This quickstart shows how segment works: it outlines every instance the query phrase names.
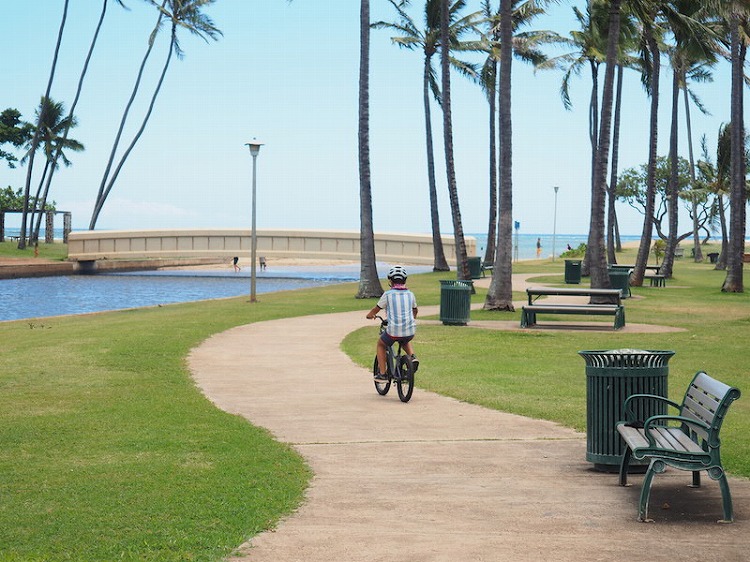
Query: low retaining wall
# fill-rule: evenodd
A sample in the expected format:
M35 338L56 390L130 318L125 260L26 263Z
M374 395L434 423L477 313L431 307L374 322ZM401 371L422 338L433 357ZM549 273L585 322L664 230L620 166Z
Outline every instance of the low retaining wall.
M107 231L71 232L68 241L68 260L81 262L119 259L186 258L213 258L250 257L252 240L251 230L227 229L212 229L190 230ZM279 257L360 261L360 234L356 231L278 230L263 229L256 232L258 257L275 258ZM426 234L375 233L376 260L392 263L430 265L434 263L432 236ZM441 237L448 264L456 264L455 243L453 237ZM470 257L476 255L476 238L466 237L467 252Z

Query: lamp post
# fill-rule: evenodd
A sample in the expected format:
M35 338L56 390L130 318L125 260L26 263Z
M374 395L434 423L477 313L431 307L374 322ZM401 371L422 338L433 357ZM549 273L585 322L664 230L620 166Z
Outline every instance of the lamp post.
M555 186L553 187L555 195L554 205L553 228L553 232L552 255L552 261L555 262L556 252L555 246L556 240L556 227L557 205L557 197L559 186Z
M258 141L255 139L245 145L249 147L253 162L252 185L252 215L251 238L251 289L250 302L256 302L256 262L257 244L256 221L256 163L260 148L264 143Z

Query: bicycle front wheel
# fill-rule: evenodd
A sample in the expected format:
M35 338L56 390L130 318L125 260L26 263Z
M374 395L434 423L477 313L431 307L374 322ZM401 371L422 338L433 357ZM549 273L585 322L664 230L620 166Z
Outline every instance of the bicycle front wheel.
M412 395L414 387L414 369L411 357L407 355L402 355L399 364L400 375L397 382L397 390L400 400L405 403L409 401Z
M383 381L374 379L374 384L378 394L382 395L386 395L389 391L391 384L390 379ZM373 376L378 375L379 371L377 356L374 361L373 370Z

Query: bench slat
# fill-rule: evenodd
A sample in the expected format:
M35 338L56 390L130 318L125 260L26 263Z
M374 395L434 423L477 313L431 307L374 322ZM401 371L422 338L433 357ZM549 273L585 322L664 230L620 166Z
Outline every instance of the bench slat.
M562 314L600 314L604 315L616 313L620 307L616 305L532 305L522 307L531 312L555 313Z
M699 389L703 392L713 396L715 400L720 400L731 390L730 386L709 376L705 373L701 371L695 378L692 384L693 388Z

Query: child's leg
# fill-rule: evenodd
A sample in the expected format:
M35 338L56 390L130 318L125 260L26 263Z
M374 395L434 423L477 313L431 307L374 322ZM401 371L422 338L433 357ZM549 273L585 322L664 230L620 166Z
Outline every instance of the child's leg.
M414 355L413 348L411 341L410 341L403 343L403 345L402 346L406 354L410 355Z
M376 352L378 364L379 373L383 375L386 374L386 346L382 339L378 338L377 343Z

